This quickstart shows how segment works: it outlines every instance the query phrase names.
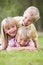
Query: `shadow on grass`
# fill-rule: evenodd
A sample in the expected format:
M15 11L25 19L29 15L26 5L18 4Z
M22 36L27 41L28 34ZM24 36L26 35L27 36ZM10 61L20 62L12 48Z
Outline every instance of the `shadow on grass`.
M43 48L40 48L41 51L43 51Z

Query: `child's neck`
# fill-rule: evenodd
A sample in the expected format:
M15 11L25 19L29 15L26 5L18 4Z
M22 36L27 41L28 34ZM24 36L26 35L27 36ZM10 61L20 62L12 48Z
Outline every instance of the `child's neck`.
M9 41L11 39L16 37L14 35L14 37L8 36Z
M27 25L23 25L22 23L22 26L28 26L34 23L31 23Z

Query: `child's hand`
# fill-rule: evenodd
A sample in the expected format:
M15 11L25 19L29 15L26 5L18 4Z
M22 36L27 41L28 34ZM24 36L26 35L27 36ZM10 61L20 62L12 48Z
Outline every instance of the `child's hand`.
M0 47L0 51L3 50L2 44Z
M33 51L38 50L34 47L25 47L25 50L29 51Z

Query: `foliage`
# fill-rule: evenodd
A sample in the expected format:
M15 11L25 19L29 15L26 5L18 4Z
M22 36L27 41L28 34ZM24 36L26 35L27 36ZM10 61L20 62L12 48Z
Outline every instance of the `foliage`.
M2 20L7 17L10 16L14 17L15 16L20 16L18 15L22 16L25 9L29 7L30 6L34 6L38 7L40 11L40 15L41 17L39 22L37 23L36 24L36 28L39 30L43 29L43 0L0 0L0 23L1 23ZM0 25L1 25L2 24L0 24Z

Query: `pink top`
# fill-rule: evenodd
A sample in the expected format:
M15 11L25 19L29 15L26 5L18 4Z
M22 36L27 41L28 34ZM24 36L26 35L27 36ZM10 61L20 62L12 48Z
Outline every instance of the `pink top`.
M17 47L20 45L18 43L17 45L17 40L14 38L10 39L12 40L8 40L8 46Z
M19 44L18 44L16 39L14 38L12 38L12 39L8 41L8 46L17 47L23 47ZM24 46L29 46L34 47L34 42L32 40L28 43L26 43L28 44Z

